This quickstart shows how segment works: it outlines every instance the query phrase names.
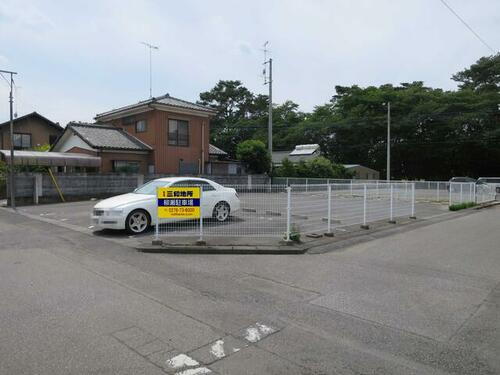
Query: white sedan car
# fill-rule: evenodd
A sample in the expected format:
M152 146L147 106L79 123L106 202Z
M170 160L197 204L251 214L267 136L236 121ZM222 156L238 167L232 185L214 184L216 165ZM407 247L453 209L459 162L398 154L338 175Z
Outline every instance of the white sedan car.
M161 187L171 187L202 186L202 192L201 207L203 218L213 218L220 222L226 221L230 215L240 209L240 201L235 189L227 188L208 179L187 177L173 177L153 180L136 189L132 193L128 193L102 200L94 206L91 217L92 225L97 229L126 229L129 234L139 234L145 232L151 225L155 225L157 220L157 205L156 188ZM162 219L162 223L175 221L183 219Z

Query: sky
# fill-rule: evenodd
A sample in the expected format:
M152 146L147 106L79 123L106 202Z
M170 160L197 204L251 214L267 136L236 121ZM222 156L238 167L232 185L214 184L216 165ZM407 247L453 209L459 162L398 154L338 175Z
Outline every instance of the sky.
M308 111L329 101L336 85L354 85L365 86L417 81L423 81L426 85L451 90L457 88L450 76L491 53L439 0L263 0L239 1L219 0L147 1L120 0L82 1L0 0L0 69L18 71L15 110L19 116L35 111L64 126L69 121L92 121L95 114L149 98L149 53L141 42L145 41L160 47L153 54L153 97L166 94L190 101L198 101L200 92L208 91L221 79L239 80L254 93L268 93L262 78L263 42L269 41L270 56L273 60L273 103L291 100L299 104L301 110ZM496 0L446 0L486 42L496 50L500 47L500 1ZM7 83L0 78L0 123L9 118L8 89Z

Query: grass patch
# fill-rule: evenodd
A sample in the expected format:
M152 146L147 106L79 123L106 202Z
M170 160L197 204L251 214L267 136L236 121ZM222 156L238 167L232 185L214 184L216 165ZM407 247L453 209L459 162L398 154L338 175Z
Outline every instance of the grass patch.
M294 242L298 243L302 242L300 241L301 235L300 230L297 224L292 224L290 232L290 237L289 239ZM286 232L285 234L285 240L286 238Z
M449 210L452 211L456 211L472 207L476 206L476 203L474 202L463 202L465 203L454 204L449 206Z

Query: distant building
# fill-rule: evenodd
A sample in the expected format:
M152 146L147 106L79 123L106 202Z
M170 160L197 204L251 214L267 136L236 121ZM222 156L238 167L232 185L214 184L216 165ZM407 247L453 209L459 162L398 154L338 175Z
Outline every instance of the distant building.
M14 150L29 150L39 146L54 144L58 137L63 133L63 129L59 124L52 121L41 115L36 112L33 112L17 118L13 120L14 140ZM0 124L0 149L10 149L10 121L5 122Z
M221 149L211 144L209 146L209 161L206 166L205 173L211 175L240 175L244 173L244 169L240 161L234 160L229 159L227 153Z
M284 159L287 159L293 163L297 163L302 160L305 161L313 159L321 155L320 150L320 146L317 144L305 144L303 145L298 145L291 151L276 151L272 153L272 161L275 166L281 166Z
M379 180L380 178L380 172L379 172L375 170L358 164L345 164L343 165L346 169L346 170L354 173L354 178L357 179L375 180Z
M297 145L293 151L274 151L272 154L273 165L278 167L282 165L284 159L288 159L291 163L299 163L301 160L306 161L311 160L321 155L319 144L305 144L303 145ZM378 180L380 177L380 173L373 169L357 164L344 164L343 166L349 171L353 173L355 179L373 179Z

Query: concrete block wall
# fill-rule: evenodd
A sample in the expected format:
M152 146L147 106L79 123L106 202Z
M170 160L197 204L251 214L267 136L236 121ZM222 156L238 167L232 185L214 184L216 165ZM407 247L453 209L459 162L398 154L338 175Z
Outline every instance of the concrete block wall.
M147 176L131 174L55 174L54 176L59 187L65 199L69 201L73 200L81 200L93 198L104 198L120 194L131 192L136 188L144 183L154 179L168 176L158 176L160 175ZM15 191L18 204L24 204L58 202L61 201L58 191L50 175L46 173L42 174L29 173L16 174ZM270 179L266 176L248 176L207 176L206 177L224 185L245 185L250 186L270 183Z
M138 184L138 179L137 175L108 175L62 174L58 174L54 176L64 196L86 196L99 197L120 194L130 192L136 188ZM58 192L50 175L44 173L42 187L42 196L58 196Z

